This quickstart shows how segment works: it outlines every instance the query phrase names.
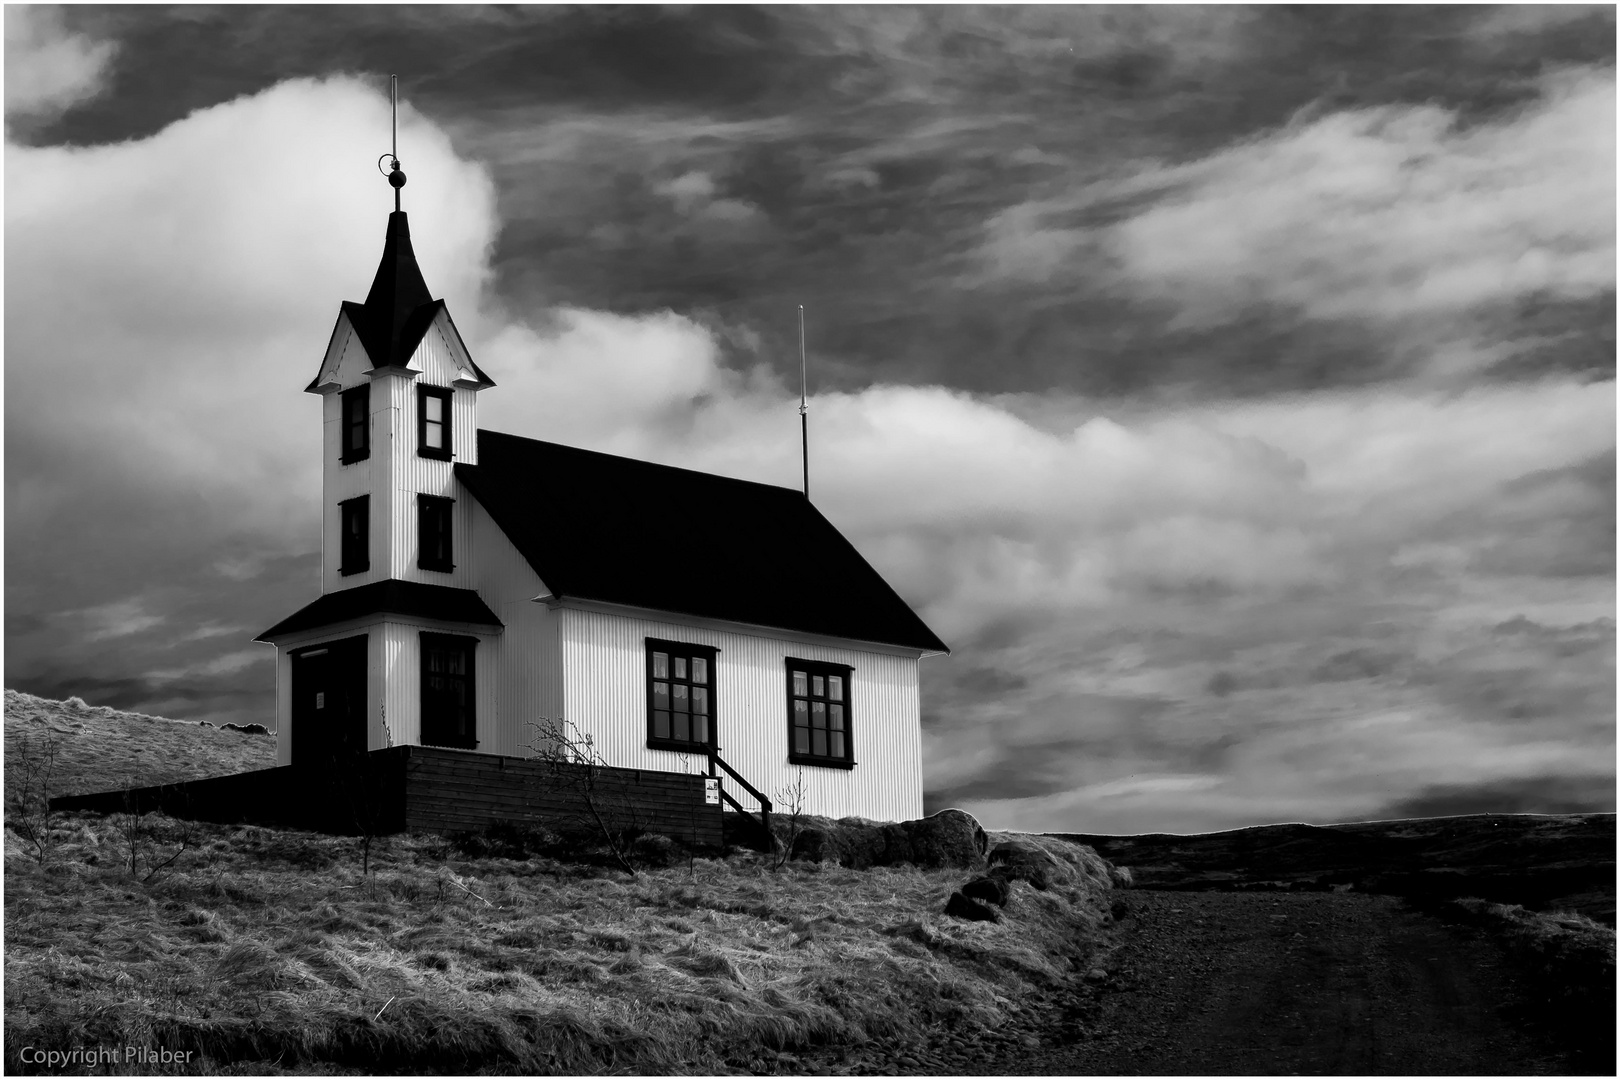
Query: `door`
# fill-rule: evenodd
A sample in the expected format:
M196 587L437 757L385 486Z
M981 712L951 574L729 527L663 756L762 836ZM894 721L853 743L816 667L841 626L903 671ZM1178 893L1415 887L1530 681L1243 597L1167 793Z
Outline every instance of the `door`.
M322 765L367 751L367 635L362 635L296 651L292 655L292 764L305 766Z

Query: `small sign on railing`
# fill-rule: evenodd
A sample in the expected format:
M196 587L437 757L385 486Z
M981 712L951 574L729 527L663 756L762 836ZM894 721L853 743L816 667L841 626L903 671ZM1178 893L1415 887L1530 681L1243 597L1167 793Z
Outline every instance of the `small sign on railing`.
M719 782L718 778L705 778L704 782L705 786L705 803L709 805L718 805L720 801L720 795Z

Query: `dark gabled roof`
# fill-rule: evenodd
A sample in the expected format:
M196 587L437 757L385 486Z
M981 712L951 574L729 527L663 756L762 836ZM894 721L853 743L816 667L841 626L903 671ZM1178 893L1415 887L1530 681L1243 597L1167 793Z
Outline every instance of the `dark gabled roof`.
M444 302L432 298L416 260L410 238L407 214L397 211L389 215L382 258L364 303L342 302L342 312L349 318L374 368L406 367L438 313L445 308ZM473 369L483 384L493 386L492 382L473 361ZM306 390L314 390L319 380L318 375Z
M482 430L478 431L478 465L458 464L454 471L555 595L931 651L948 651L944 644L801 492Z
M325 594L256 637L255 641L267 641L275 637L381 613L421 617L439 620L499 627L504 625L475 591L430 584L391 579Z

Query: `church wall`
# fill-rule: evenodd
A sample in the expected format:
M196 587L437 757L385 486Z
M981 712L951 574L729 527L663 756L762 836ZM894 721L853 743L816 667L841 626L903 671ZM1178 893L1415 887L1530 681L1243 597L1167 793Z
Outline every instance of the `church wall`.
M880 820L904 820L922 816L922 787L918 657L760 633L749 633L566 607L558 608L566 717L590 736L609 765L693 773L707 771L706 757L647 748L646 637L715 646L715 722L721 757L781 808L789 787L802 776L806 799L805 812L838 817L855 814ZM790 764L785 660L790 657L851 665L851 726L856 765L850 770ZM728 778L722 783L748 807L753 801Z
M529 756L535 733L528 723L557 715L560 708L560 676L556 614L534 598L550 594L548 589L476 499L467 494L466 507L473 534L478 575L475 588L503 623L504 630L491 653L491 671L499 671L498 725L492 731L488 752L518 757Z

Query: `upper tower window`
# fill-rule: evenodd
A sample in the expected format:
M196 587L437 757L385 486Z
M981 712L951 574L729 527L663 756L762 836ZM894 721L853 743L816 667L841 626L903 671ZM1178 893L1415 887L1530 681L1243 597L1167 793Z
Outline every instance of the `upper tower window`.
M340 460L344 465L369 458L369 384L363 384L342 392L341 400L341 431L342 447Z
M420 456L448 460L452 457L451 389L447 388L418 385L418 443Z
M419 493L418 498L419 550L418 567L422 569L448 572L454 570L452 539L452 528L454 500Z
M344 576L367 571L369 567L369 496L362 495L339 503L341 535L339 573Z

